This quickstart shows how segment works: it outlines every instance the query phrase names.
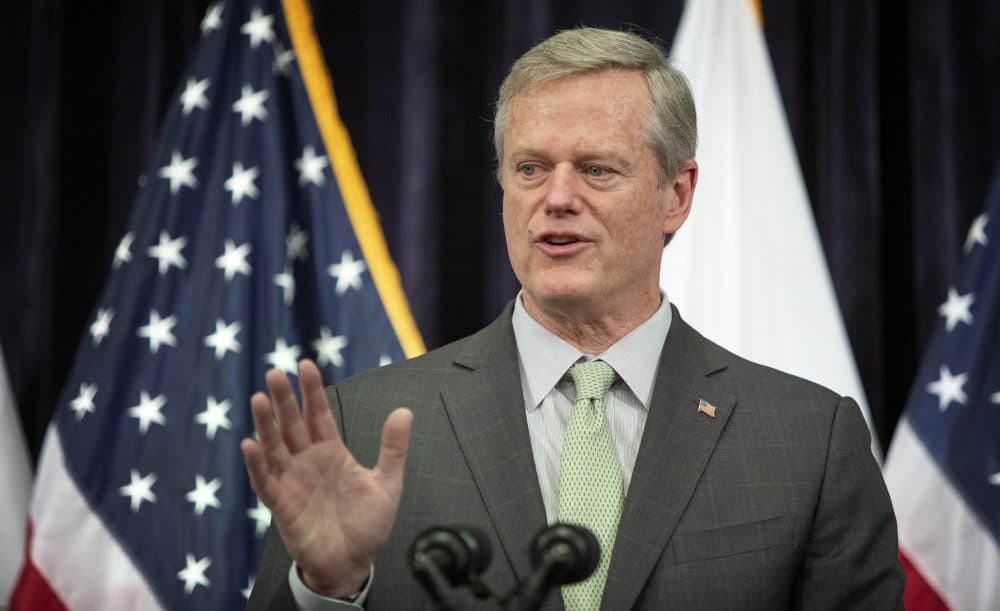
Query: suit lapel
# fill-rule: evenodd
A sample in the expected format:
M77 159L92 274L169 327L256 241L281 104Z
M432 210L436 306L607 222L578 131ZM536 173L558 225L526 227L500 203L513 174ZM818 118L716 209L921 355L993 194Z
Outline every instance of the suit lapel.
M660 360L651 405L623 513L602 604L604 610L632 608L673 533L736 404L733 397L708 378L726 367L722 354L686 324L674 308L673 321ZM501 550L519 580L531 573L529 554L531 538L547 523L533 460L524 409L517 353L511 323L511 305L494 323L469 340L468 345L454 361L455 372L442 387L442 401L497 534ZM702 399L716 407L714 419L697 411ZM563 609L557 590L549 597L545 609Z
M686 324L674 308L673 319L660 360L652 401L618 532L602 604L604 610L632 608L671 536L691 497L735 405L733 396L708 381L709 376L725 368L721 353L708 350L710 344ZM714 418L698 412L701 399L716 407Z
M508 306L497 320L470 340L465 350L455 360L456 371L442 389L442 399L461 448L467 460L500 542L500 547L519 580L530 574L529 551L531 538L547 523L533 459L526 419L516 347L511 322L512 307Z

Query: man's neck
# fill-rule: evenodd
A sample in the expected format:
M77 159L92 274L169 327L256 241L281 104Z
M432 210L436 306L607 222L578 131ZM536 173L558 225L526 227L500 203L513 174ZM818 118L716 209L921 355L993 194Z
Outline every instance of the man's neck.
M662 298L661 293L657 290L655 294L641 300L626 312L598 311L581 305L576 307L542 308L525 293L521 295L522 303L526 312L541 325L585 354L592 356L600 355L622 338L648 320L659 308Z

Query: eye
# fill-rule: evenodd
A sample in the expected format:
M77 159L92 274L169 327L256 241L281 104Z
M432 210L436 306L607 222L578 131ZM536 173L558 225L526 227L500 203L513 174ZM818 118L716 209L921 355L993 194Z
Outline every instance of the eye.
M518 171L525 177L531 177L536 174L538 169L536 164L526 163L518 166Z
M601 166L593 165L589 165L586 170L588 176L596 178L605 176L607 174L607 170Z

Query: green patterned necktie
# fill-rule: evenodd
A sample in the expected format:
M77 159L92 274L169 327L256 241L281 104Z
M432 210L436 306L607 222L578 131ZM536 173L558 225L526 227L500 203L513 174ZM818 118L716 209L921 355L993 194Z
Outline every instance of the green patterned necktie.
M585 581L561 588L566 611L589 611L599 609L624 500L624 484L617 452L606 417L604 397L617 376L612 367L600 359L574 365L569 371L577 390L576 402L565 431L560 464L559 499L558 520L581 525L593 531L601 547L600 563L594 573Z

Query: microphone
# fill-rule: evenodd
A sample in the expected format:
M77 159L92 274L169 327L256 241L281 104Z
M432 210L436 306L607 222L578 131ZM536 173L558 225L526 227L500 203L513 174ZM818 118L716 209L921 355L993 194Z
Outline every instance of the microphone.
M516 608L522 611L528 611L540 608L551 589L555 586L574 583L585 580L593 573L599 563L601 551L599 543L592 532L579 525L564 523L556 523L544 529L534 537L531 552L532 564L535 570L525 581L516 600L517 604Z
M510 592L499 600L479 578L491 561L491 542L482 531L473 527L432 527L421 532L411 544L408 555L411 572L430 597L435 609L442 611L460 611L469 605L458 598L458 588L466 585L477 598L492 600L497 609L524 611L534 611L540 608L553 587L578 582L588 578L598 566L601 552L599 543L593 533L581 526L567 523L556 523L542 530L533 538L530 552L533 572Z
M473 527L432 527L421 532L414 540L409 549L410 570L440 609L455 608L451 598L455 587L469 584L478 598L490 594L479 580L479 576L491 562L491 546L489 540L481 530Z

